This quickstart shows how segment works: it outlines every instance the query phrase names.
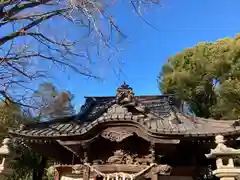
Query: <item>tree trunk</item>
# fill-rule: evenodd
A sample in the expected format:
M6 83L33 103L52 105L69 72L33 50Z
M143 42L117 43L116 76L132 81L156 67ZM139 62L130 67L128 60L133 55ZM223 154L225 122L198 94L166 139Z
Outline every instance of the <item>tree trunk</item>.
M41 161L38 167L38 169L33 169L33 171L32 180L42 180L44 174L44 170L46 166L47 162L47 158L43 157L41 157Z

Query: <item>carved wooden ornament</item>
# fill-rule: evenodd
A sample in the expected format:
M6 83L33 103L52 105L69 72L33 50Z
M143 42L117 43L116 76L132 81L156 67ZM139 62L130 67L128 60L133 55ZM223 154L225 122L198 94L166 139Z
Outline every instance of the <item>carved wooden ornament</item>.
M133 132L128 131L124 130L119 131L111 130L106 130L102 132L101 136L104 138L109 140L113 142L120 142L124 140L124 139L128 137L133 136Z
M153 163L152 159L153 159L151 154L144 156L140 157L139 158L137 154L130 154L122 150L118 150L114 152L114 155L108 158L107 163L112 164L120 164L137 165L145 165Z

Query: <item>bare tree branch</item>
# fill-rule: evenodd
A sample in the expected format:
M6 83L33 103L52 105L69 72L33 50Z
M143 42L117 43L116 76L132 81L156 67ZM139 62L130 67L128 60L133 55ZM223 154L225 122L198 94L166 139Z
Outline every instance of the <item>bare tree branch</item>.
M116 38L112 38L114 32L125 40L126 37L114 20L114 19L108 11L108 8L112 6L114 1L102 0L3 0L0 4L0 26L1 30L0 43L0 90L4 90L9 97L17 102L24 102L25 98L21 94L32 92L31 84L45 79L52 78L55 74L53 69L67 70L88 78L102 79L93 67L104 61L112 65L115 60L119 66L120 62L116 54L120 51L116 42ZM130 0L137 14L140 7L149 4L156 4L158 0ZM73 27L78 30L74 37L69 35ZM54 22L65 23L66 28L59 29L58 24Z

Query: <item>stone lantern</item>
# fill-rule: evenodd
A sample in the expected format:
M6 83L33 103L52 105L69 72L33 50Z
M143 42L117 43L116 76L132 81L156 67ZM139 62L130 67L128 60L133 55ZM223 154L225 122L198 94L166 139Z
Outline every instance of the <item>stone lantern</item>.
M214 149L211 149L211 152L208 154L206 154L207 159L208 158L212 158L216 159L216 165L217 169L213 171L213 175L214 175L222 180L233 180L237 179L240 175L240 168L235 167L234 162L234 158L235 158L240 155L240 149L234 149L226 146L225 143L224 137L221 135L217 135L215 138L215 142L217 145L218 146Z
M13 154L9 146L10 142L10 139L9 138L5 138L2 143L2 146L0 148L0 177L3 176L8 176L12 174L13 172L13 168L12 170L10 166L11 164L14 160L13 159Z

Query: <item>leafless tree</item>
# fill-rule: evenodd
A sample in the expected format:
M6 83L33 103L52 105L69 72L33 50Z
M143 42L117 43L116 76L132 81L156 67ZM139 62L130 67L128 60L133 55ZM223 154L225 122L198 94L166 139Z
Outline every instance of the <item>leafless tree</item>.
M116 53L120 50L115 46L116 38L111 38L113 32L125 39L125 37L109 12L108 9L114 5L115 0L0 0L0 88L2 95L12 97L19 100L25 92L31 90L31 82L44 78L54 77L56 71L56 67L62 70L69 69L81 75L92 78L100 78L92 69L90 65L103 60L106 60L111 63L113 59L117 59ZM158 0L130 0L130 3L136 12L141 16L141 7L145 7L154 4L158 4ZM66 27L66 29L59 29L59 27Z

